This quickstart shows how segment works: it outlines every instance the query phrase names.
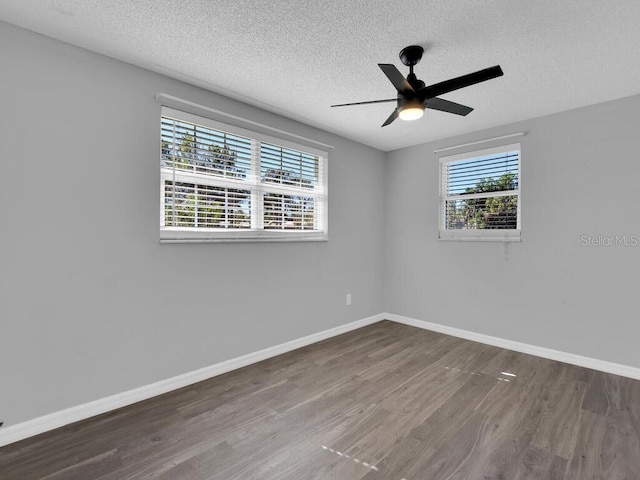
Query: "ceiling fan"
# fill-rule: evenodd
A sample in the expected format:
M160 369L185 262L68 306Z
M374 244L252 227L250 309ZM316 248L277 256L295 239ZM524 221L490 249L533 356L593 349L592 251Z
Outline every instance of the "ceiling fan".
M421 46L413 45L401 50L399 56L403 64L410 67L410 72L406 79L393 64L377 64L397 90L397 98L332 105L330 107L337 107L392 102L397 102L397 107L382 125L382 127L389 125L398 117L403 120L414 120L422 117L425 108L433 109L464 116L469 115L473 108L443 99L437 96L459 89L495 78L503 75L502 68L498 65L428 86L414 74L413 67L421 60L424 50Z

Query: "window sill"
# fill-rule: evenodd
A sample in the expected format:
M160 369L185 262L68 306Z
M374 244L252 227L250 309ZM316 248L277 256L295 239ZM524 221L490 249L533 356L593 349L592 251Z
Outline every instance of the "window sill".
M521 242L521 230L515 230L489 231L483 230L439 230L439 240L444 241L476 241L499 242Z
M160 238L160 243L245 243L252 242L256 243L265 242L317 242L328 241L328 236L326 233L317 231L306 233L290 233L278 231L228 232L212 234L203 234L203 232L167 231L161 231Z

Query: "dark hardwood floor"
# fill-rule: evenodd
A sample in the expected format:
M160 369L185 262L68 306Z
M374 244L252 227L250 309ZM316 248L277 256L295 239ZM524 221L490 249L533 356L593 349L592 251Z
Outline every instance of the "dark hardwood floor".
M132 479L193 480L301 480L305 479L368 480L538 479L613 480L640 479L640 381L585 369L389 322L381 322L143 402L4 447L0 451L0 479L5 480L128 480Z

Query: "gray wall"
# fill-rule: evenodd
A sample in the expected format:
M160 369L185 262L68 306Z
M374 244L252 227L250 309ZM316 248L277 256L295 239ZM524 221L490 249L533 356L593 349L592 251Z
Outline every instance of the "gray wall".
M383 210L384 153L153 73L1 23L0 130L0 342L0 420L10 425L177 375L359 319L384 311L382 267L384 226L379 213ZM161 91L335 146L329 160L329 242L306 243L159 245L159 105L152 97ZM353 306L345 306L345 293L353 294Z
M385 277L386 281L386 308L388 312L504 338L640 368L638 307L640 246L583 246L583 234L591 237L623 235L640 237L640 216L638 209L640 194L639 127L640 95L628 98L450 139L396 151L388 155ZM438 241L439 167L435 149L513 133L527 131L522 139L522 243Z

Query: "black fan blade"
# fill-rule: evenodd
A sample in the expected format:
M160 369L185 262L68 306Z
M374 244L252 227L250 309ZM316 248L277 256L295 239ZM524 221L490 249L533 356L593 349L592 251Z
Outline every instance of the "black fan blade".
M415 92L413 88L396 67L392 64L378 64L379 67L392 83L399 93L411 92Z
M421 88L418 92L419 96L428 99L462 88L489 80L503 75L503 72L499 64L479 71Z
M341 104L331 105L331 107L337 107L348 106L357 105L374 104L378 103L395 102L397 101L397 97L392 99L387 99L371 101L367 101L351 103Z
M441 111L459 115L464 116L468 115L473 109L473 108L453 102L439 98L435 97L434 98L430 98L425 101L425 107L428 108Z
M398 118L399 113L397 108L396 108L383 124L382 127L386 126L390 124L397 118Z

